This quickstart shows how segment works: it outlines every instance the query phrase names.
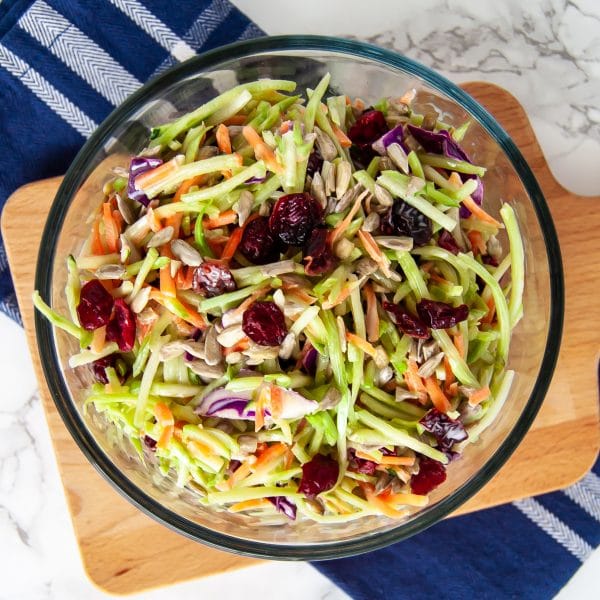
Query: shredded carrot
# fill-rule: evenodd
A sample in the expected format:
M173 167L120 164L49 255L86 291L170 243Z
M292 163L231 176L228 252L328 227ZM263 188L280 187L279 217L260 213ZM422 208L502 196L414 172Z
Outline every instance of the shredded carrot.
M176 213L169 216L165 219L165 227L172 226L174 231L173 238L174 239L180 238L180 230L181 224L183 217L183 213Z
M232 259L241 241L244 229L240 227L232 232L230 236L225 245L221 254L221 259L227 261Z
M153 209L151 207L147 209L147 215L148 223L150 227L153 232L157 232L162 229L162 225L160 219L156 215Z
M258 499L254 499L243 501L236 503L229 507L229 511L234 513L241 512L247 510L259 508L274 507L266 498L260 498Z
M442 390L436 378L434 377L428 377L424 379L425 386L435 408L441 412L446 413L451 407L450 402Z
M379 340L379 317L377 307L376 297L371 284L367 283L363 288L365 294L367 307L366 318L367 338L369 342L375 342Z
M237 220L238 216L235 211L230 209L225 211L221 213L216 217L212 218L204 218L202 224L205 229L216 229L233 223Z
M91 250L94 255L104 255L105 253L101 240L100 233L100 226L99 221L100 220L96 219L93 225L92 231Z
M280 129L280 133L283 134L287 133L291 129L289 121L285 121L281 124Z
M196 185L200 185L206 181L206 175L200 175L188 179L181 183L175 194L172 202L178 202L181 200L181 196L187 193L190 189L192 187Z
M240 352L245 350L249 347L250 343L249 338L244 338L238 342L234 345L228 348L224 348L223 351L224 355L227 356L232 353L236 352Z
M465 352L464 341L462 335L463 334L458 333L457 334L453 336L453 338L454 344L458 351L459 355L463 358L465 358Z
M346 332L346 337L347 341L353 344L360 349L370 356L374 358L376 351L372 344L365 340L361 337L357 335L350 332Z
M357 213L361 205L363 197L362 193L356 200L354 204L344 219L338 223L334 229L330 232L329 237L329 241L332 247L334 245L340 235L347 229L356 213Z
M345 148L348 148L352 146L352 142L350 139L337 125L333 124L333 131L341 146Z
M221 124L217 127L216 134L216 139L219 150L224 153L228 154L232 154L232 149L230 136L229 131L227 125Z
M252 465L256 460L254 456L251 456L237 468L227 481L222 484L225 489L230 489L234 487L248 476L252 471Z
M270 469L276 461L285 455L288 449L286 444L279 442L269 447L261 453L253 467L253 473L260 473Z
M456 381L454 382L448 386L447 393L452 397L456 396L458 393L458 382Z
M363 451L359 449L355 449L355 456L361 459L379 463L383 455L377 449L372 453L368 453Z
M350 295L355 288L360 284L360 280L356 280L350 283L345 283L341 290L334 299L329 299L323 302L322 303L322 309L328 310L340 304L346 300Z
M120 234L123 228L123 224L124 222L123 218L121 214L118 210L114 209L112 211L112 215L113 221L115 224L117 228L119 234Z
M294 461L295 457L294 455L288 447L287 449L284 460L284 469L286 470L290 469Z
M172 413L168 406L164 403L160 402L154 406L154 414L158 424L162 429L157 445L160 448L165 448L169 443L173 435L174 429L174 418Z
M490 297L486 302L487 308L488 306L488 311L481 320L482 323L491 324L494 318L496 306L493 297Z
M206 321L203 316L182 300L164 295L160 290L153 288L150 294L150 298L162 305L175 315L182 311L186 314L184 315L180 315L184 320L201 329L205 329L207 325Z
M422 507L427 505L429 500L428 496L409 493L386 493L386 501L393 505L406 505L417 506Z
M474 230L470 230L472 231L468 231L467 236L469 240L475 256L479 254L485 254L487 251L487 249L484 241L481 232Z
M186 445L192 456L196 457L201 459L206 456L210 456L214 453L209 447L196 440L188 440Z
M354 108L355 108L360 111L364 111L365 107L365 103L359 98L355 98L354 102L353 103ZM349 104L349 98L347 98L347 104Z
M414 392L425 392L427 391L422 379L418 374L418 368L416 362L413 360L408 360L407 364L407 368L404 374L404 378L408 389Z
M265 410L268 400L268 393L267 388L263 387L259 391L255 406L255 432L258 432L264 425L264 418Z
M106 330L106 326L102 326L94 330L90 346L93 352L98 353L103 349L105 344Z
M444 284L449 284L448 280L445 279L436 273L430 273L429 276L430 280L431 280Z
M490 215L475 202L471 197L467 197L461 203L476 217L480 220L491 224L499 228L503 228L503 225L495 219Z
M175 282L171 274L171 269L170 264L160 269L160 290L164 295L172 298L176 298L176 287Z
M119 232L112 216L112 208L109 202L103 203L103 218L105 239L109 252L113 253L118 252L119 246L118 247L119 239Z
M167 178L179 169L179 162L173 159L165 163L136 177L134 182L136 189L143 189L158 184L162 180Z
M275 172L278 173L282 172L283 168L277 161L276 157L272 149L266 144L262 138L253 127L247 125L242 128L242 133L247 142L252 146L257 160L263 160L268 167Z
M283 407L283 400L282 389L278 386L272 383L271 382L270 389L270 411L273 417L277 419L281 416Z
M247 119L247 116L243 114L238 114L230 117L224 121L223 122L224 124L228 126L235 125L240 126L238 125L243 125Z
M394 456L383 456L379 463L379 464L384 465L411 466L414 464L415 460L414 457Z
M409 512L404 510L400 511L393 508L383 497L376 495L374 487L370 484L361 482L359 485L361 486L369 503L381 513L392 518L402 518Z
M379 247L370 233L360 229L358 231L358 236L364 248L372 259L377 263L385 276L389 276L391 273L389 269L389 260L381 251Z
M444 354L444 359L445 381L446 391L448 392L451 384L455 381L455 377L448 359Z
M478 389L468 396L468 402L470 406L476 406L485 400L490 396L490 390L488 386Z

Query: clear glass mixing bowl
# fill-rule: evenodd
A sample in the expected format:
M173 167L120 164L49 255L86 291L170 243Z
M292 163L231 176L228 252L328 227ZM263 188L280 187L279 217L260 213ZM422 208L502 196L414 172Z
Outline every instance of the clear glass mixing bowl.
M140 463L131 450L96 414L82 414L84 392L91 379L85 369L68 369L68 356L78 350L71 338L56 331L36 312L37 339L46 379L57 407L69 431L89 460L118 491L150 516L192 539L226 550L265 558L313 560L339 557L368 551L399 541L437 522L475 494L501 467L525 435L545 396L558 353L563 313L563 285L559 247L548 208L534 176L515 145L490 114L464 92L438 74L398 54L358 42L325 37L285 36L233 44L191 59L145 85L107 118L77 155L58 192L45 227L36 271L36 287L57 311L68 312L64 292L67 254L77 255L90 229L85 220L101 201L99 191L112 165L128 166L128 159L146 145L149 128L178 116L239 83L266 77L295 80L300 90L315 86L325 72L331 72L331 91L374 102L383 96L396 96L413 87L418 91L417 105L434 104L448 123L473 122L463 143L473 161L486 167L486 205L493 214L502 200L509 200L516 209L525 242L527 275L524 299L524 317L513 336L508 366L518 374L501 416L476 445L468 447L462 459L450 465L447 482L432 493L430 505L400 522L384 517L372 517L348 523L323 525L304 521L265 523L246 516L215 511L198 505L193 494L176 488L171 480L158 478Z

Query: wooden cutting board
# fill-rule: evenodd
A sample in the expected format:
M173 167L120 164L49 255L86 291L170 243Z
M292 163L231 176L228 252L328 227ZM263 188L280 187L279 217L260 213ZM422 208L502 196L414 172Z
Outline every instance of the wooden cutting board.
M552 384L543 406L528 435L501 471L473 498L455 514L460 514L565 487L583 476L594 462L599 449L597 363L600 346L600 301L596 293L597 277L600 272L600 251L597 246L600 223L600 197L586 198L570 194L559 185L550 172L523 108L507 91L488 83L470 83L462 86L489 110L512 136L535 173L549 204L558 231L564 264L566 287L565 327L561 352ZM30 184L19 189L10 198L2 215L2 230L43 402L85 570L94 583L110 593L125 594L198 577L220 573L257 563L258 561L211 549L172 532L141 513L118 494L91 466L70 437L55 408L42 375L35 337L31 299L37 252L45 219L61 179L55 178Z

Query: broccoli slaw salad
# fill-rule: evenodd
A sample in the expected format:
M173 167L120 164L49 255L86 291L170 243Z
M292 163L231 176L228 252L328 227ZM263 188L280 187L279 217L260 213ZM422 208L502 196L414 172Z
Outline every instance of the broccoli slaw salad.
M470 125L443 123L434 109L421 115L414 108L415 90L370 105L359 98L329 94L329 74L315 88L297 92L295 82L265 79L236 86L189 113L151 130L147 146L124 167L107 172L80 256L67 258L67 315L58 314L34 292L34 305L52 324L78 339L80 350L69 358L69 368L89 370L93 376L84 402L129 441L146 468L173 479L177 486L193 491L200 505L268 520L279 515L333 524L378 514L399 520L428 504L430 492L445 482L446 472L495 420L508 396L515 373L506 368L512 331L522 316L524 249L514 209L505 202L496 216L485 209L485 168L474 164L460 145Z

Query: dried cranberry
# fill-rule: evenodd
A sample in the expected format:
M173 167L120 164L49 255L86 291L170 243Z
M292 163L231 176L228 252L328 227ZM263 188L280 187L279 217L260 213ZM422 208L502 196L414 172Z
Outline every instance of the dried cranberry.
M111 341L115 341L122 352L128 352L132 350L135 342L136 324L134 313L122 298L119 298L114 301L113 313L107 326L106 335L106 340Z
M99 280L92 280L83 285L80 292L80 301L77 307L77 313L79 321L82 327L87 330L94 330L107 324L111 315L114 301L113 297L104 287Z
M433 329L444 329L452 327L458 323L467 319L469 314L468 306L464 304L454 307L450 304L438 301L423 299L417 303L417 311L423 322Z
M261 216L246 224L239 247L239 250L244 257L254 264L264 264L277 261L280 255L276 238L270 230L268 217Z
M156 449L157 441L147 435L144 435L143 440L144 445L151 451L154 452Z
M482 255L481 258L483 263L494 267L498 267L499 266L499 262L496 258L491 255Z
M267 301L263 302L255 302L243 313L242 327L243 331L251 340L260 345L267 346L277 346L282 343L287 334L287 330L283 313L275 303Z
M305 265L305 273L308 275L318 275L329 271L337 266L338 260L334 254L328 241L328 232L326 228L319 227L313 230L303 252Z
M116 359L115 355L111 355L97 360L92 363L92 370L95 378L99 383L106 384L109 382L106 372L106 368L113 367L114 369Z
M433 408L424 415L419 422L423 427L435 437L438 443L438 448L442 451L450 450L454 443L464 441L468 436L466 431L461 421L452 419L447 415L435 408Z
M315 147L309 156L307 163L307 167L306 171L307 175L312 177L315 172L320 172L322 168L324 162L319 150Z
M224 293L233 291L237 289L235 281L231 272L228 267L218 261L206 260L200 266L195 269L192 282L192 288L194 292L210 298Z
M442 230L438 238L438 246L456 255L461 251L453 236L446 230Z
M383 308L390 313L393 321L403 333L415 338L427 339L430 335L428 326L420 319L411 314L399 305L384 301L383 304Z
M308 239L314 227L322 221L323 211L320 204L309 193L295 193L283 196L276 202L269 219L269 225L272 232L283 244L291 246L299 246L304 244Z
M380 228L385 235L397 235L408 236L412 238L415 246L422 246L428 243L432 236L432 224L430 219L418 210L400 199L395 199L393 206L382 216Z
M426 457L420 457L419 462L419 472L413 475L410 482L412 492L419 495L426 495L445 481L446 477L445 467L439 462Z
M302 477L298 489L299 492L305 494L308 498L313 498L319 494L332 488L336 483L339 473L339 465L337 461L321 454L316 454L310 461L302 465Z
M350 150L352 158L361 166L367 166L368 164L376 154L370 145L374 142L388 131L387 123L382 112L377 110L367 110L362 114L350 128L348 132L348 136L353 143Z
M361 473L369 475L374 475L376 472L377 465L375 462L357 457L354 448L348 448L348 467L350 471Z

